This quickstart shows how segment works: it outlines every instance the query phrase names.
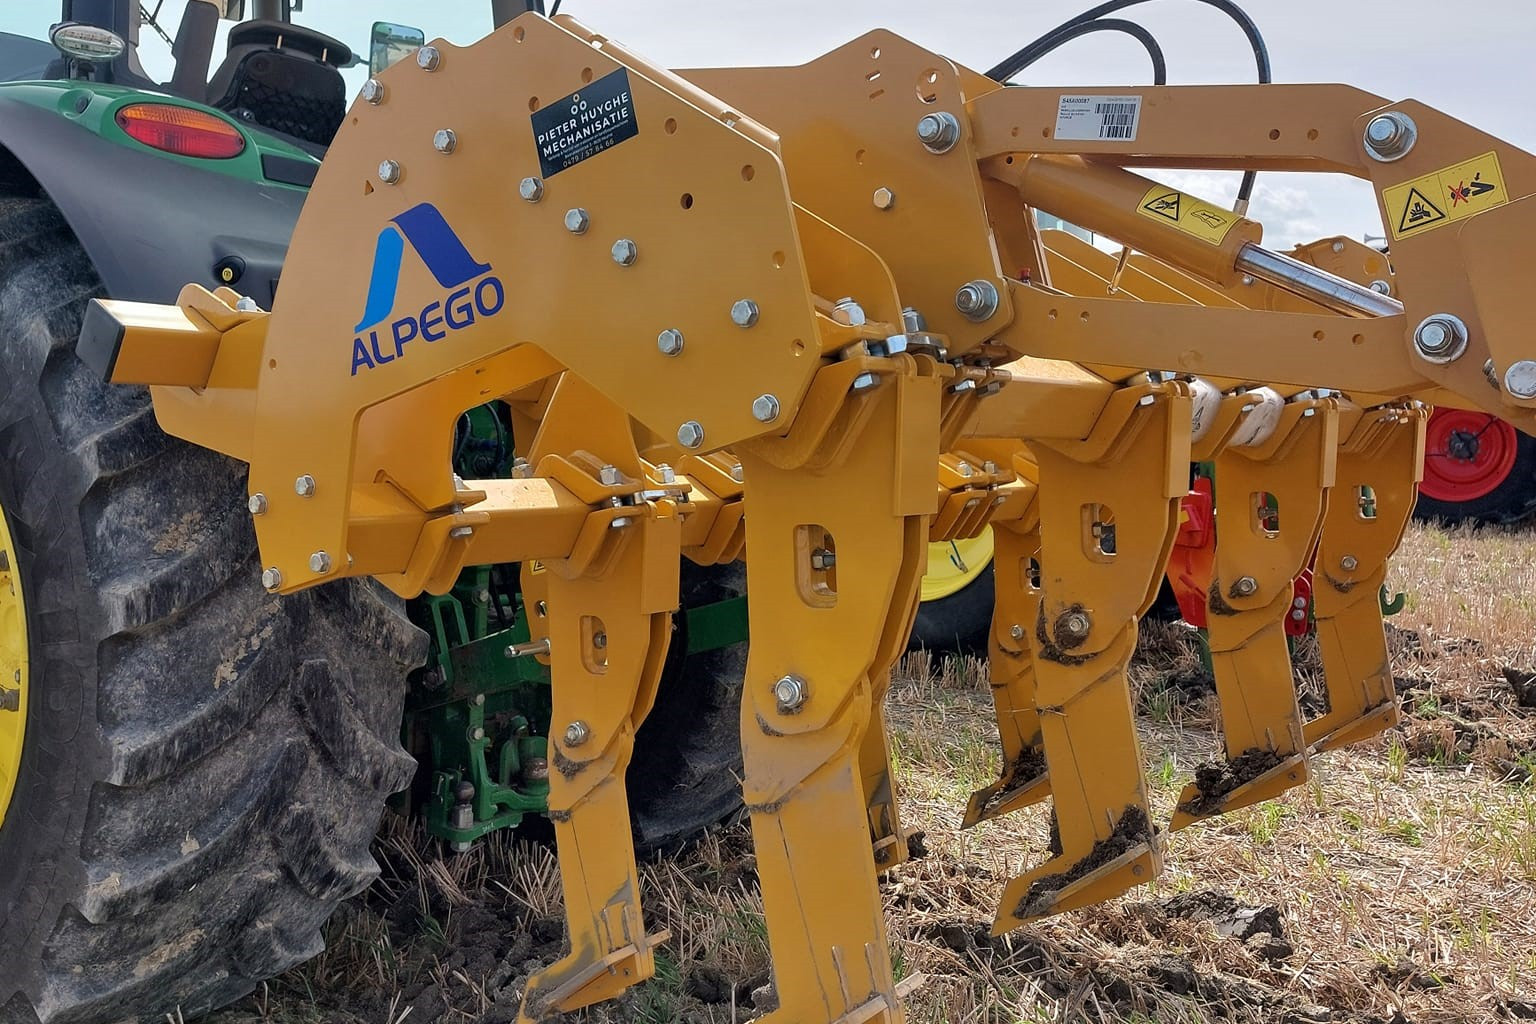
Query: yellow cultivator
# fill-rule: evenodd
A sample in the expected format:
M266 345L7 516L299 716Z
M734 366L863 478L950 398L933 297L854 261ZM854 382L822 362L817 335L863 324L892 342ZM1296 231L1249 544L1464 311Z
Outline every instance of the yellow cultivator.
M997 600L989 647L1004 773L971 799L968 824L1051 798L1053 847L1005 888L997 930L1113 897L1158 875L1169 829L1268 798L1307 779L1309 754L1381 732L1396 716L1376 593L1413 501L1429 404L1475 407L1536 428L1536 362L1523 304L1524 251L1536 230L1536 158L1423 105L1332 85L1094 89L1009 88L890 33L874 31L802 67L667 71L567 17L523 16L466 49L437 41L378 77L348 113L303 210L271 313L228 289L186 288L177 307L101 301L88 314L79 351L117 383L149 384L165 431L250 463L250 502L269 591L287 594L346 576L374 576L401 596L447 590L465 565L518 562L534 616L529 641L506 653L549 663L553 680L549 813L556 827L572 952L532 981L523 1008L529 1021L612 997L655 971L626 817L624 770L657 688L678 600L679 561L746 562L752 643L740 715L745 779L782 1023L902 1021L875 877L908 856L881 710L891 670L910 633L929 544L994 532ZM1125 670L1167 564L1192 459L1216 463L1221 519L1207 608L1226 759L1199 770L1170 827L1150 812ZM1262 247L1260 224L1125 168L1307 170L1369 181L1392 234L1392 257L1331 240L1288 257ZM451 471L452 426L463 411L494 398L509 401L519 425L512 479L462 480ZM1310 723L1298 711L1284 631L1295 576L1312 561L1329 711ZM1043 210L1124 245L1119 256L1036 226Z

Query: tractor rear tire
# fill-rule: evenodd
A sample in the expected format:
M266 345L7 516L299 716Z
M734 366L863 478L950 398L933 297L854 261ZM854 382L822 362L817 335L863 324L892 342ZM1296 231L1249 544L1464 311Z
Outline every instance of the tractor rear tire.
M635 842L641 852L666 852L674 849L711 827L738 814L743 806L740 778L744 769L740 733L740 709L748 646L747 642L688 655L687 617L679 615L655 705L636 735L635 754L626 776ZM740 561L722 566L701 567L684 560L681 573L681 608L693 608L743 596L746 592L746 565Z
M408 622L399 603L374 585L347 581L279 600L261 589L243 465L163 435L144 389L102 385L74 355L85 302L102 291L90 262L58 212L36 190L0 190L0 499L15 537L26 610L29 702L18 784L0 826L0 1023L157 1020L179 1009L187 1018L230 1002L322 949L321 928L340 902L367 887L379 870L369 852L387 796L409 783L415 766L398 745L406 672L425 658L425 636Z

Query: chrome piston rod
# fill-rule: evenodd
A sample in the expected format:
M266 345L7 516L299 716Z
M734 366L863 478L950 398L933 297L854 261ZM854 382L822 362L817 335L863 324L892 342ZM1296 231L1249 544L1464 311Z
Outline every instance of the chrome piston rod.
M1239 251L1236 267L1239 271L1321 305L1336 312L1357 316L1375 317L1402 314L1404 306L1398 300L1250 242Z

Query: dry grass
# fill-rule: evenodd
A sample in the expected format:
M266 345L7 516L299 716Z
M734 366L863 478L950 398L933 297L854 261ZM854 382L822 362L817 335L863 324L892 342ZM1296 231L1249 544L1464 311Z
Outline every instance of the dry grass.
M929 857L898 868L883 886L898 973L930 976L909 1000L909 1018L923 1024L1175 1021L1482 1021L1536 1017L1536 714L1517 706L1501 669L1536 665L1536 532L1455 532L1416 526L1395 563L1394 582L1410 596L1391 633L1407 714L1402 729L1369 745L1316 758L1312 783L1283 797L1173 835L1164 876L1115 902L1027 927L998 942L985 934L1005 879L1045 855L1045 808L1035 808L963 833L956 826L970 790L994 780L999 764L981 663L910 656L890 695L892 738L908 827L926 831ZM327 952L220 1021L454 1021L511 1020L525 976L560 952L559 884L550 849L506 840L489 841L469 856L443 861L411 828L395 825L378 843L385 874L373 892L334 921ZM674 931L654 980L614 1006L576 1015L583 1020L730 1022L750 1019L750 992L767 978L768 955L747 830L740 824L708 836L685 856L644 866L645 896L652 925ZM1180 626L1148 627L1133 675L1142 708L1142 747L1156 811L1165 821L1192 767L1216 752L1214 699L1199 689L1195 647ZM1205 889L1278 913L1284 943L1244 942L1168 912L1170 897Z

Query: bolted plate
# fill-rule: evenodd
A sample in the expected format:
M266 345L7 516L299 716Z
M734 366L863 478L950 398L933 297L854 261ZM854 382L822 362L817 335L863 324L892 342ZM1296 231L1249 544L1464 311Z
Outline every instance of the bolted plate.
M384 102L354 104L322 167L293 237L261 364L251 458L251 485L275 497L258 527L265 562L283 568L286 590L312 582L307 556L316 549L345 553L350 480L395 480L423 508L445 508L454 501L449 473L432 444L381 444L379 438L447 438L459 412L564 365L654 432L670 438L685 418L701 421L709 450L739 442L770 429L752 416L752 400L767 390L792 410L816 369L819 345L792 205L780 159L746 123L733 127L666 88L666 72L630 66L567 28L530 14L467 48L436 42L441 63L429 73L406 61L383 72ZM550 131L549 104L565 103L569 131L594 131L605 140L552 173L543 168L534 126ZM730 307L744 295L758 304L761 319L747 331L731 323ZM682 331L688 347L677 359L660 355L655 338L666 327ZM447 156L432 148L445 111L454 111L455 151ZM613 262L613 239L633 239L643 257L627 268ZM589 212L592 226L581 236L565 230L564 214L577 206ZM317 495L296 503L290 482L303 472L316 477ZM543 178L542 202L524 202L518 184L529 175ZM397 184L381 183L377 167L388 158L402 167ZM366 409L367 437L355 441L354 428ZM603 119L623 130L601 134ZM529 359L534 346L552 359Z

